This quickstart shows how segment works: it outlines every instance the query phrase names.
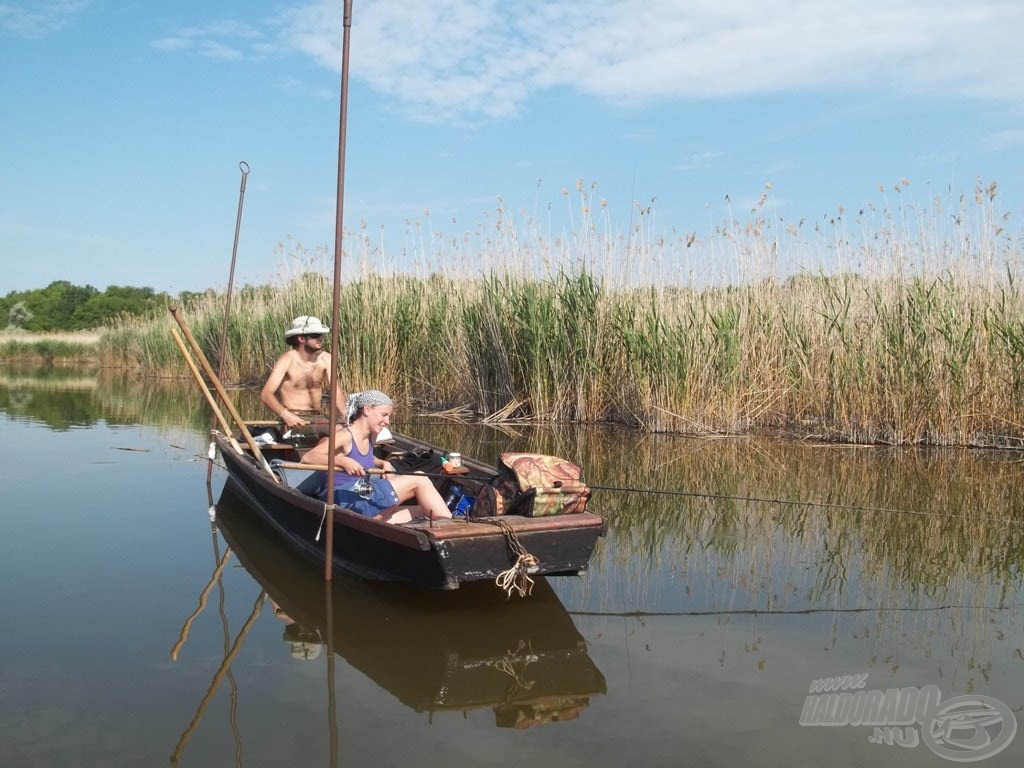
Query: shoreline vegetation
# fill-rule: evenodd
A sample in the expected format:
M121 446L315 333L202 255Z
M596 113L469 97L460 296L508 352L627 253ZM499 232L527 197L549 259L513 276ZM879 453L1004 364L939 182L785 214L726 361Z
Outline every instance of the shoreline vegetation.
M60 332L38 332L8 329L0 331L0 362L34 362L48 365L57 364L95 363L98 358L101 339L104 333L103 329L82 331Z
M624 423L644 430L702 435L777 434L849 443L1021 447L1024 443L1024 299L1018 279L1024 251L1022 231L996 205L996 184L982 185L948 205L939 197L920 207L905 201L907 181L881 192L897 202L848 212L842 208L815 223L786 224L774 211L768 187L743 222L730 218L701 239L693 232L658 238L652 207L637 206L629 231L615 235L603 200L581 183L568 199L571 227L563 234L548 235L533 218L518 219L500 206L488 227L450 241L418 223L402 251L403 271L363 232L346 235L340 318L341 381L350 391L373 385L423 409L498 422ZM331 270L324 248L312 254L294 242L282 256L284 270L272 284L234 292L225 381L257 387L283 348L282 331L294 315L330 316ZM154 376L187 376L169 332L170 317L124 320L106 329L96 347L100 362ZM182 303L190 327L211 360L217 359L224 297L210 291Z

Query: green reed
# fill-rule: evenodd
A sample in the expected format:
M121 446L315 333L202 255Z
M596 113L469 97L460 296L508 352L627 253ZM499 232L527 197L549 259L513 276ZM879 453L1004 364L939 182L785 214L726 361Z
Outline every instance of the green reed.
M995 186L982 188L947 212L939 200L923 210L908 204L862 210L851 220L843 210L806 232L801 226L785 226L770 215L767 194L752 208L749 222L726 221L704 242L691 233L671 243L653 236L649 209L642 209L628 236L611 234L603 203L598 210L580 185L578 207L570 211L576 230L560 235L545 234L535 222L519 223L500 206L493 226L458 240L422 239L412 253L417 261L403 273L391 272L365 235L352 239L339 319L341 382L350 390L371 386L388 390L407 403L552 422L619 422L659 431L703 434L772 431L867 443L1017 445L1024 436L1019 416L1024 395L1024 299L1014 274L1021 261L1021 244L995 209ZM290 318L307 313L328 318L331 292L325 264L296 245L284 258L294 269L270 286L245 288L236 295L231 315L227 378L244 385L259 384L284 346L282 334ZM184 371L167 334L169 322L128 322L111 330L103 341L105 359L168 375ZM218 354L223 299L211 292L184 309L195 334L213 360Z
M55 363L85 362L96 359L99 341L102 335L98 332L45 333L36 333L20 331L0 332L0 361L9 362L40 362L48 364Z

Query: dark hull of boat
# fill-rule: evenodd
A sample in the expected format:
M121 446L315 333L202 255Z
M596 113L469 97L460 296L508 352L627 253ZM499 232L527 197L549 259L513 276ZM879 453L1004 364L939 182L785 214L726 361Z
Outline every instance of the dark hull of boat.
M237 484L229 480L218 503L217 524L236 557L304 637L330 643L330 649L412 709L432 712L494 707L497 724L520 727L546 712L556 720L576 715L592 696L606 693L605 679L588 654L586 642L546 580L538 578L532 600L510 602L485 584L470 585L454 594L426 593L397 585L371 584L340 576L333 583L327 600L320 575L280 548L280 542L250 516Z
M403 582L429 588L454 589L467 582L493 580L515 562L506 534L494 524L461 520L403 525L384 523L339 508L333 513L333 567L366 580ZM321 531L325 504L275 480L257 466L249 454L236 452L223 437L215 438L228 471L252 505L252 510L274 529L292 550L321 565L325 560L326 527ZM537 568L529 570L531 575L575 575L585 570L605 527L599 516L587 512L546 518L507 516L498 518L514 532L520 544L539 561Z

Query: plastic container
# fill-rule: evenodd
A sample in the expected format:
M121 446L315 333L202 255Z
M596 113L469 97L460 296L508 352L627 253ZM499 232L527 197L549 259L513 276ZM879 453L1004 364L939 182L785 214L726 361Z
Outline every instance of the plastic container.
M465 493L464 489L459 486L453 486L449 492L445 500L448 507L454 516L465 516L473 506L475 498Z
M468 515L475 501L474 497L467 494L462 494L459 499L454 510L452 510L454 516L458 517Z

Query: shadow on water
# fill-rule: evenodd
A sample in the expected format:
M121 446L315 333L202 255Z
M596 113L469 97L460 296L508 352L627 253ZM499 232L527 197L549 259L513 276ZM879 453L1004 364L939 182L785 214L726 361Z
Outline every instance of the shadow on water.
M587 644L559 599L545 580L538 578L530 601L508 601L490 584L471 585L454 593L414 590L397 585L364 583L338 574L326 599L322 573L286 550L268 529L252 518L252 514L234 482L229 480L216 504L216 524L232 552L270 600L276 617L283 622L282 634L295 658L311 659L331 651L416 712L467 711L490 707L497 727L522 728L579 717L593 696L606 693L605 679L587 652Z

